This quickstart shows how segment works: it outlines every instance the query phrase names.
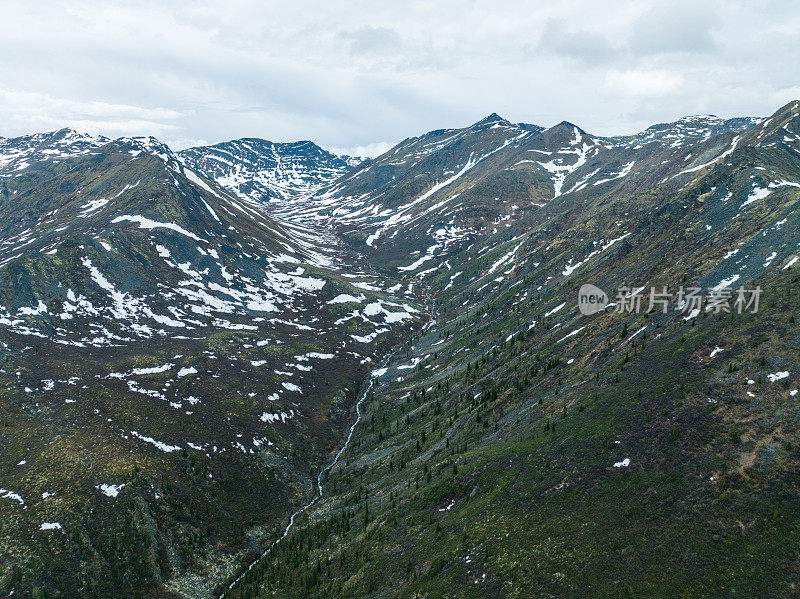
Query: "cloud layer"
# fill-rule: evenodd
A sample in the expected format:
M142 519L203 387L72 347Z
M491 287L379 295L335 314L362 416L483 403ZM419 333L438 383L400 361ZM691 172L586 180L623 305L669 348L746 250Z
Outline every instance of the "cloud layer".
M723 116L767 114L800 94L800 69L795 55L800 45L800 14L790 2L659 2L614 0L547 2L504 1L380 3L371 2L267 2L252 0L217 2L112 2L3 2L0 8L0 56L0 137L69 126L110 136L152 134L177 147L247 136L283 141L307 139L348 152L374 153L403 138L436 128L464 126L494 111L510 119L549 126L566 118L599 135L627 133L687 114L711 112Z

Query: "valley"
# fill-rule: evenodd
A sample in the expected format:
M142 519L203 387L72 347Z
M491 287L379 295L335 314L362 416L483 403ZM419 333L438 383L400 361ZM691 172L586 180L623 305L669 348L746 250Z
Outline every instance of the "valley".
M490 115L472 125L410 137L376 159L340 158L308 142L284 144L248 139L174 152L153 138L98 139L66 130L0 141L0 402L2 406L0 470L0 590L22 596L305 597L791 596L800 582L798 555L798 387L800 212L800 102L794 101L767 118L688 117L626 137L599 137L565 121L547 129ZM612 304L595 315L580 313L577 290L587 282L607 292ZM733 304L738 288L761 288L759 309L737 312ZM647 310L652 289L671 290L669 309ZM692 309L677 293L698 287L706 305ZM732 289L726 310L709 303L725 288Z

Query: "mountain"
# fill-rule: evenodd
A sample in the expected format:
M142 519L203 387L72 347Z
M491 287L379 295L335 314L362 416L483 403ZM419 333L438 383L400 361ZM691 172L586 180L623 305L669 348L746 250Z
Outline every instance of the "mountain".
M3 140L0 200L2 316L0 499L0 588L7 594L125 595L259 597L791 596L796 592L800 449L797 442L800 312L800 102L791 102L768 118L689 117L630 136L601 138L566 120L550 128L514 123L493 114L468 127L434 131L405 140L383 155L269 202L241 193L247 180L227 181L151 139L83 139L70 132ZM589 314L578 305L586 283L606 293L609 304Z
M395 259L397 267L409 255L437 253L441 247L470 244L474 239L519 219L537 218L536 214L547 213L551 202L564 196L574 203L591 201L611 193L633 193L680 179L725 157L741 136L742 127L758 123L759 119L732 119L717 126L718 134L710 135L707 127L689 127L690 118L657 128L665 134L657 137L648 132L635 136L605 139L593 135L566 121L547 129L511 123L494 114L464 129L435 131L403 142L385 154L352 171L310 197L298 198L275 211L284 218L311 223L334 219L341 234L357 247L362 243L375 251L377 263Z
M748 117L740 117L728 119L722 119L713 115L696 115L681 118L674 122L654 125L639 133L634 136L627 137L611 138L619 143L629 143L644 144L654 141L681 144L686 143L696 138L706 139L713 136L729 132L738 132L759 124L763 119Z
M406 139L387 153L363 164L312 196L290 203L276 213L284 218L304 222L323 222L333 219L342 235L350 242L378 249L403 230L405 240L414 239L413 246L402 248L402 260L409 252L424 252L434 244L447 246L467 241L478 225L474 218L479 217L482 223L499 220L518 209L526 211L550 195L553 184L549 173L511 167L525 159L526 146L542 135L542 127L514 124L493 113L467 128L432 131L419 137Z
M248 199L262 203L286 200L309 195L316 191L324 184L334 180L362 161L357 158L335 155L308 141L285 143L276 143L256 138L246 138L221 143L214 145L189 148L178 153L178 157L183 163L223 186Z
M745 119L696 136L683 118L669 135L601 139L567 123L527 136L491 118L470 128L429 134L406 142L305 201L296 214L310 222L327 218L382 274L413 275L426 283L436 308L436 320L407 343L379 373L355 441L329 475L328 492L267 555L243 573L226 596L686 596L790 596L799 582L794 567L798 498L798 323L800 160L800 102L792 102L767 119ZM480 186L510 169L526 171L541 195L523 204L512 185L499 193ZM586 282L607 291L612 305L594 315L578 310L578 290ZM461 241L436 246L437 229L428 228L437 205L446 206L442 225L470 226ZM668 310L647 310L651 290L667 286ZM760 305L736 310L739 287L749 300L760 286ZM706 303L699 308L681 299L695 285ZM459 137L471 135L473 146L456 154ZM517 209L498 219L512 196ZM366 198L368 177L378 184Z
M3 592L68 589L70 596L124 596L136 587L145 595L185 592L202 576L212 583L224 576L231 560L272 533L289 511L314 495L313 480L337 449L351 421L359 389L373 365L423 318L413 286L390 283L364 270L362 261L329 233L271 219L261 208L201 177L155 138L94 139L68 130L2 141L0 180L0 323L2 438L0 465L2 525L0 544Z

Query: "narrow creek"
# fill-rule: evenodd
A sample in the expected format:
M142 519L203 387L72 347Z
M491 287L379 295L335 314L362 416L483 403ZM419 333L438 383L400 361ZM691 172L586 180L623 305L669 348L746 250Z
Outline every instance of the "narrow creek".
M386 367L392 358L398 350L396 349L383 358L377 368L371 372L360 393L356 405L356 418L350 427L345 442L331 461L317 475L317 491L312 499L292 513L288 522L281 535L266 548L257 559L251 562L245 570L229 583L218 599L224 599L230 591L234 589L239 582L269 555L274 548L287 536L294 526L296 519L310 509L322 498L324 493L323 478L339 461L341 457L350 445L356 428L361 421L363 403L372 389L376 379L373 375L374 371ZM422 330L427 330L435 324L435 303L427 286L423 286L430 320L424 326Z

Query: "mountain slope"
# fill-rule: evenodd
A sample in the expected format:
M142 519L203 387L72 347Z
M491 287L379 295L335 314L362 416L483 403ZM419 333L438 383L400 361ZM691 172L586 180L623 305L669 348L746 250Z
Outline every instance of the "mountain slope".
M0 217L2 453L0 457L0 588L18 595L68 589L78 595L210 596L212 587L229 597L791 596L796 592L800 493L798 437L800 226L800 102L792 102L767 119L688 117L628 137L600 138L567 121L547 129L490 116L464 129L434 131L412 139L330 181L327 174L267 205L241 192L270 146L241 161L241 178L216 177L213 159L197 171L153 139L94 140L65 131L0 142ZM321 477L324 494L290 520L289 515L316 495L315 477L341 446L360 395L364 408L339 461ZM595 314L582 314L575 299L586 282L605 290L611 305ZM758 310L735 302L758 285L762 290ZM649 300L667 286L667 311ZM686 300L691 287L700 287L704 307Z
M797 143L800 103L794 101L769 118L742 129L635 152L610 142L586 157L584 176L615 155L644 164L612 182L551 196L541 210L476 231L468 243L441 248L411 269L393 257L413 248L412 228L383 238L396 254L377 249L370 256L383 271L424 278L439 310L434 324L408 341L378 377L379 384L365 410L365 423L327 484L330 492L277 548L246 575L230 596L489 597L569 596L792 596L799 583L796 544L800 495L798 432L798 322L800 159ZM613 304L597 314L583 315L576 307L577 290L586 282L606 290ZM705 299L730 285L729 308L698 309L680 300L679 289L699 286ZM762 288L759 309L736 310L737 289ZM671 291L667 312L647 311L651 289L665 286ZM568 130L550 146L537 141L542 152L578 148L576 132ZM633 310L639 294L643 310Z
M423 318L412 288L375 279L330 233L273 220L258 207L207 181L183 165L167 147L150 139L93 140L64 131L3 142L0 268L0 330L3 431L0 465L0 556L0 587L6 592L54 592L63 588L78 596L144 594L192 594L222 578L237 558L271 534L296 504L313 495L313 479L337 448L352 419L353 404L371 365Z

